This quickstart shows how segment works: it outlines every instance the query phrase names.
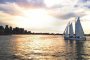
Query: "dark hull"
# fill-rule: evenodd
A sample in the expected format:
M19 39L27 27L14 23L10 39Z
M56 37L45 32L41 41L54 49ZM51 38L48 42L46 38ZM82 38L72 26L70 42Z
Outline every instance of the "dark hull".
M64 37L64 40L86 40L86 37L77 38L71 37L73 38L68 37Z

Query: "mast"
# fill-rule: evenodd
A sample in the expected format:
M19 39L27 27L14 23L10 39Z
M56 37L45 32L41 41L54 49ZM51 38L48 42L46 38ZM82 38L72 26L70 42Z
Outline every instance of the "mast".
M84 32L82 27L81 24L79 16L75 24L75 31L76 37L83 37L84 36Z

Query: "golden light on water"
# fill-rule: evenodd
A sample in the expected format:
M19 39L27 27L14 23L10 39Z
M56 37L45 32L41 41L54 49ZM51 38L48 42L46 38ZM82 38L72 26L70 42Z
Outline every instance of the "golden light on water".
M13 45L14 48L13 49L16 56L20 56L25 59L26 58L34 58L41 59L39 58L43 59L47 59L45 58L52 59L57 59L51 55L56 55L56 53L61 52L61 54L64 50L65 52L65 46L64 48L65 44L64 40L59 40L61 39L57 37L59 36L54 36L50 35L52 36L49 35L49 37L46 35L47 36L43 35L45 36L39 35L33 35L35 36L31 35L32 36L28 35L30 36L27 35L25 38L24 36L24 34L22 37L18 37L18 38L13 40L14 44L13 43L14 47Z
M71 41L67 40L68 41L63 40L63 37L59 35L21 35L19 36L19 35L14 37L17 37L12 39L14 40L10 40L13 41L10 43L14 43L12 45L12 49L11 49L15 57L15 58L20 59L25 59L26 60L31 59L38 60L36 59L47 60L47 59L54 60L58 60L63 59L61 60L71 59L72 60L74 57L76 59L78 55L77 56L78 53L81 54L81 52L84 54L87 52L83 53L82 51L83 49L82 44L83 46L83 41L79 42L74 40L75 41ZM80 50L77 48L82 48Z
M64 46L64 42L62 42L62 40L59 39L59 38L57 39L57 36L56 37L51 35L51 36L49 35L49 37L48 36L36 35L33 36L31 35L31 37L28 37L28 34L26 38L24 38L24 35L21 38L19 37L17 39L14 40L16 43L17 46L21 46L19 47L21 49L22 47L30 47L30 49L35 49L38 50L38 49L42 49L43 50L43 49L47 49L48 48L50 50L51 49L52 50L53 48L55 48L54 46L57 46L58 47L57 45L61 45L61 46ZM56 42L56 39L59 40L59 42ZM54 38L53 40L49 38ZM27 37L28 37L28 38ZM62 38L61 39L62 39ZM55 40L54 39L55 39ZM25 46L24 46L25 45ZM50 47L50 48L49 47ZM59 50L60 50L60 49Z

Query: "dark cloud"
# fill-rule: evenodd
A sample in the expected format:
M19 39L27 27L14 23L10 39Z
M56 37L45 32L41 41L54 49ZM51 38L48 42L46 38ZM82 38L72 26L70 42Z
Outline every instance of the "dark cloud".
M0 2L1 4L9 2L7 3L16 3L22 6L31 6L29 5L38 6L44 6L43 0L0 0Z
M31 7L36 7L34 8L38 7L42 7L43 5L43 0L0 0L0 11L1 11L8 14L14 15L18 15L22 14L20 10L19 12L19 7L21 9L23 6L24 8ZM7 2L7 3L6 4L6 2Z
M81 8L85 7L90 9L90 0L79 0L78 3L73 7L81 7Z
M79 0L79 2L85 3L86 2L90 0Z
M63 20L67 20L73 17L81 16L80 17L87 15L81 12L82 13L79 13L69 12L69 13L59 16L59 15L55 17L62 19Z
M60 17L63 19L69 19L69 18L77 16L75 13L69 13Z
M15 1L20 5L25 6L26 4L27 7L32 6L36 7L40 7L44 6L43 0L17 0L19 1Z
M90 9L90 5L86 5L86 7Z
M1 3L12 2L10 3L15 2L17 1L15 0L0 0L0 4Z
M86 15L87 14L80 12L81 13L76 13L72 12L67 14L63 16L62 15L62 19L71 19L69 18L80 16L81 17Z
M0 7L0 11L1 11L5 12L3 13L14 14L14 10L9 8Z
M19 5L13 4L0 4L0 11L4 12L5 13L13 15L21 13L15 8ZM13 7L14 7L14 8L13 9Z

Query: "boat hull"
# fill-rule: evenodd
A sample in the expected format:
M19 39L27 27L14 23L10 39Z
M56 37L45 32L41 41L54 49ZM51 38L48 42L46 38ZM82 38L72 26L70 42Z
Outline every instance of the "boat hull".
M64 40L69 40L69 37L64 37Z
M75 38L73 37L65 37L64 35L64 40L75 40Z
M86 37L77 38L71 37L73 38L68 37L64 37L64 40L86 40Z
M64 37L64 40L75 40L75 38Z
M86 37L82 37L80 38L75 38L75 40L86 40Z

